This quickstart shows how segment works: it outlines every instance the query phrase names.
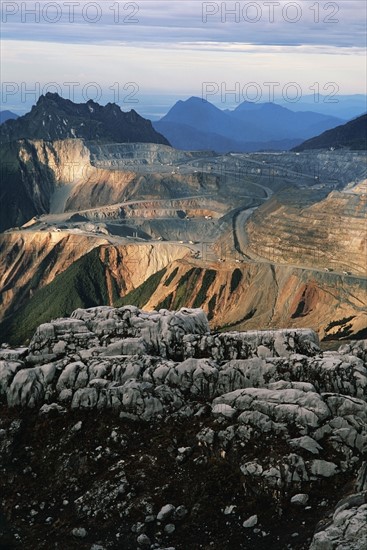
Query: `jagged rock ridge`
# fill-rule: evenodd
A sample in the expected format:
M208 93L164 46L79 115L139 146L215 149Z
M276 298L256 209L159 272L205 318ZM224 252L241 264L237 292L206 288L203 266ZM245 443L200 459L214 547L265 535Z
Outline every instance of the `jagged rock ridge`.
M14 349L3 347L0 352L0 391L3 413L1 422L3 505L8 523L8 538L15 533L20 544L45 549L44 540L60 549L60 541L69 548L118 548L122 537L124 548L200 548L211 547L248 549L265 547L322 550L326 548L361 550L367 541L366 516L367 487L365 455L367 447L367 341L344 345L336 352L320 352L317 336L310 329L256 332L211 334L206 317L201 310L145 312L131 306L120 308L101 307L75 311L70 317L39 326L28 348ZM44 452L60 477L52 484L44 467L38 463L37 470L45 477L41 503L36 501L30 481L21 476L34 472L38 452ZM14 474L10 463L20 458L18 444L21 433L33 443L21 461L30 465L22 474ZM21 502L13 512L9 489L14 490L14 486L33 495L30 503ZM331 523L320 523L314 536L315 524L333 509L344 493L346 498L338 504ZM38 433L40 424L50 431L43 446L31 434ZM84 430L94 425L96 440ZM24 425L32 426L31 433L24 435ZM72 456L68 450L71 440L74 446ZM87 452L83 460L81 440ZM95 423L102 414L105 423ZM162 480L163 470L171 475Z
M28 114L13 120L9 120L2 124L0 130L0 142L9 142L20 139L34 139L55 140L73 138L118 142L135 142L158 143L169 145L168 141L162 135L155 131L150 121L143 118L135 111L123 112L118 105L112 103L102 106L91 100L84 104L77 104L61 97L56 93L50 93L40 96L37 103Z

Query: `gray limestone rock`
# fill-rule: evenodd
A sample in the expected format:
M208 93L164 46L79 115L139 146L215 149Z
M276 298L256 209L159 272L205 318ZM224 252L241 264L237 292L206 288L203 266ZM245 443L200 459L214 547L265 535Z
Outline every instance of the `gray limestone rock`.
M243 527L247 528L251 528L255 526L258 522L258 516L256 515L252 515L254 516L251 516L246 520L243 522Z
M85 435L85 411L103 412L128 424L151 423L149 428L189 419L197 423L190 441L172 440L168 455L178 469L188 465L224 464L231 458L231 465L240 477L245 493L266 495L270 502L290 502L296 514L297 506L305 506L316 484L333 483L345 474L354 480L358 495L343 502L337 507L331 525L319 529L315 534L311 548L316 550L324 548L356 550L364 539L363 519L366 505L361 496L366 489L367 415L367 346L364 342L346 344L337 351L321 353L316 335L310 330L251 331L247 332L210 333L207 319L202 310L144 312L130 305L121 308L101 307L75 311L69 319L60 319L39 326L28 348L0 350L0 400L3 406L35 409L40 422L48 422L51 418L64 419L70 413L83 416L62 436L68 441ZM75 497L74 504L78 518L83 522L93 517L103 521L109 510L119 509L120 517L127 517L133 494L126 477L124 461L109 464L102 482L94 483ZM161 545L161 537L176 536L183 522L196 513L194 508L167 504L158 511L143 507L142 517L134 520L134 544L141 548ZM120 445L115 457L120 455L122 435L110 426L107 446L100 445L88 460L102 461L111 452L108 447ZM20 428L12 424L0 429L0 452L7 460L11 455L11 446ZM242 523L247 528L255 527L262 519L254 514ZM84 528L76 527L73 536L81 539ZM32 476L36 473L26 465L22 471ZM159 525L157 539L153 538L152 527ZM146 479L143 475L139 483L144 486ZM234 507L229 517L235 517Z
M321 525L318 527L310 545L310 550L322 550L326 549L339 550L364 550L367 546L367 493L365 492L349 496L338 503L330 523L325 526Z
M309 499L309 495L300 493L295 495L291 498L291 503L297 505L301 506L305 506L307 503Z

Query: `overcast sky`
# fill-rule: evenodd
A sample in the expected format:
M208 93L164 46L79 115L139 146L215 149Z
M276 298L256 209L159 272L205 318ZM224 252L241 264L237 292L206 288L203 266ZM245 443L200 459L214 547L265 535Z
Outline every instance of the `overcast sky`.
M3 87L2 92L2 108L24 109L25 102L32 104L39 90L58 90L63 96L81 100L86 96L104 103L114 99L123 107L134 107L134 102L144 102L148 96L160 95L185 97L210 92L208 99L219 99L221 91L235 90L241 93L240 99L269 99L273 89L276 97L286 93L293 97L301 90L303 95L310 94L319 89L324 95L366 93L366 0L311 1L263 0L236 2L203 2L199 0L180 0L121 2L105 0L97 2L63 0L59 2L48 0L36 2L2 2L2 36L1 63ZM237 101L235 94L223 94L223 103ZM35 95L23 93L34 86ZM58 85L46 87L49 82Z

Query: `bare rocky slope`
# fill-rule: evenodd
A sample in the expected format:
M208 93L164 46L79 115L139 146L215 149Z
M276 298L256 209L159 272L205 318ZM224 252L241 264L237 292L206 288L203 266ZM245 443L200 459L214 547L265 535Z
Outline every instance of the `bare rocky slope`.
M202 265L194 260L185 259L176 262L168 268L166 274L144 307L151 308L187 306L203 307L209 317L211 325L217 329L232 327L241 330L261 328L313 327L319 334L320 338L335 339L363 333L367 324L366 305L366 281L351 278L347 280L339 275L262 263L238 263L227 261L218 268L218 263Z
M257 255L271 260L277 263L322 268L338 271L349 271L355 275L367 276L367 185L365 181L351 188L332 192L325 199L318 202L307 203L307 196L298 195L298 201L296 200L295 191L291 189L273 197L253 214L246 228L249 250Z
M14 349L4 346L0 350L0 487L0 543L3 548L114 550L162 549L285 550L363 550L367 543L367 429L367 341L352 342L333 352L321 352L316 334L309 329L211 333L205 314L200 309L146 313L133 306L117 308L102 307L76 310L70 317L39 325L28 347Z
M3 231L11 227L21 226L35 216L44 214L89 209L136 199L166 199L218 191L218 177L208 174L204 179L197 171L184 175L177 173L171 168L160 174L158 169L162 164L171 165L179 160L188 161L195 158L194 154L178 152L168 146L149 144L115 144L107 145L88 143L80 139L68 139L51 141L22 139L16 142L1 145L0 156L2 163L2 180L1 185L2 199L0 207L0 230ZM141 169L142 165L155 162L157 166L156 172Z
M0 236L0 289L1 321L18 313L19 317L15 324L27 327L27 334L31 333L38 322L40 313L46 321L55 314L59 315L71 312L75 307L72 297L72 290L76 291L74 297L80 305L97 305L103 303L112 305L121 297L140 286L148 278L189 253L188 249L179 245L158 244L154 246L143 243L139 246L131 244L111 246L103 235L94 238L66 232L12 232ZM32 311L34 302L40 301L37 292L48 287L54 280L55 283L36 309ZM2 339L8 337L13 340L16 332L13 320L8 330L2 325ZM68 301L62 301L58 309L54 313L55 304L59 299ZM93 288L86 285L88 279ZM61 277L65 282L63 291ZM30 318L27 311L31 312Z

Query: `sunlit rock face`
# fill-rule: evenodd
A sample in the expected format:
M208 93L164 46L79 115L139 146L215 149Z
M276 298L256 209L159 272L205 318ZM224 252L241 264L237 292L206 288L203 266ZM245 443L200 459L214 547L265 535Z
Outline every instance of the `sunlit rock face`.
M367 204L366 181L364 180L355 186L332 192L324 199L313 203L311 192L308 202L297 201L296 193L290 192L276 195L255 212L247 228L249 248L259 255L272 260L276 263L300 266L311 265L315 268L339 272L345 271L357 276L366 277L366 253L367 249L366 230L366 218Z

